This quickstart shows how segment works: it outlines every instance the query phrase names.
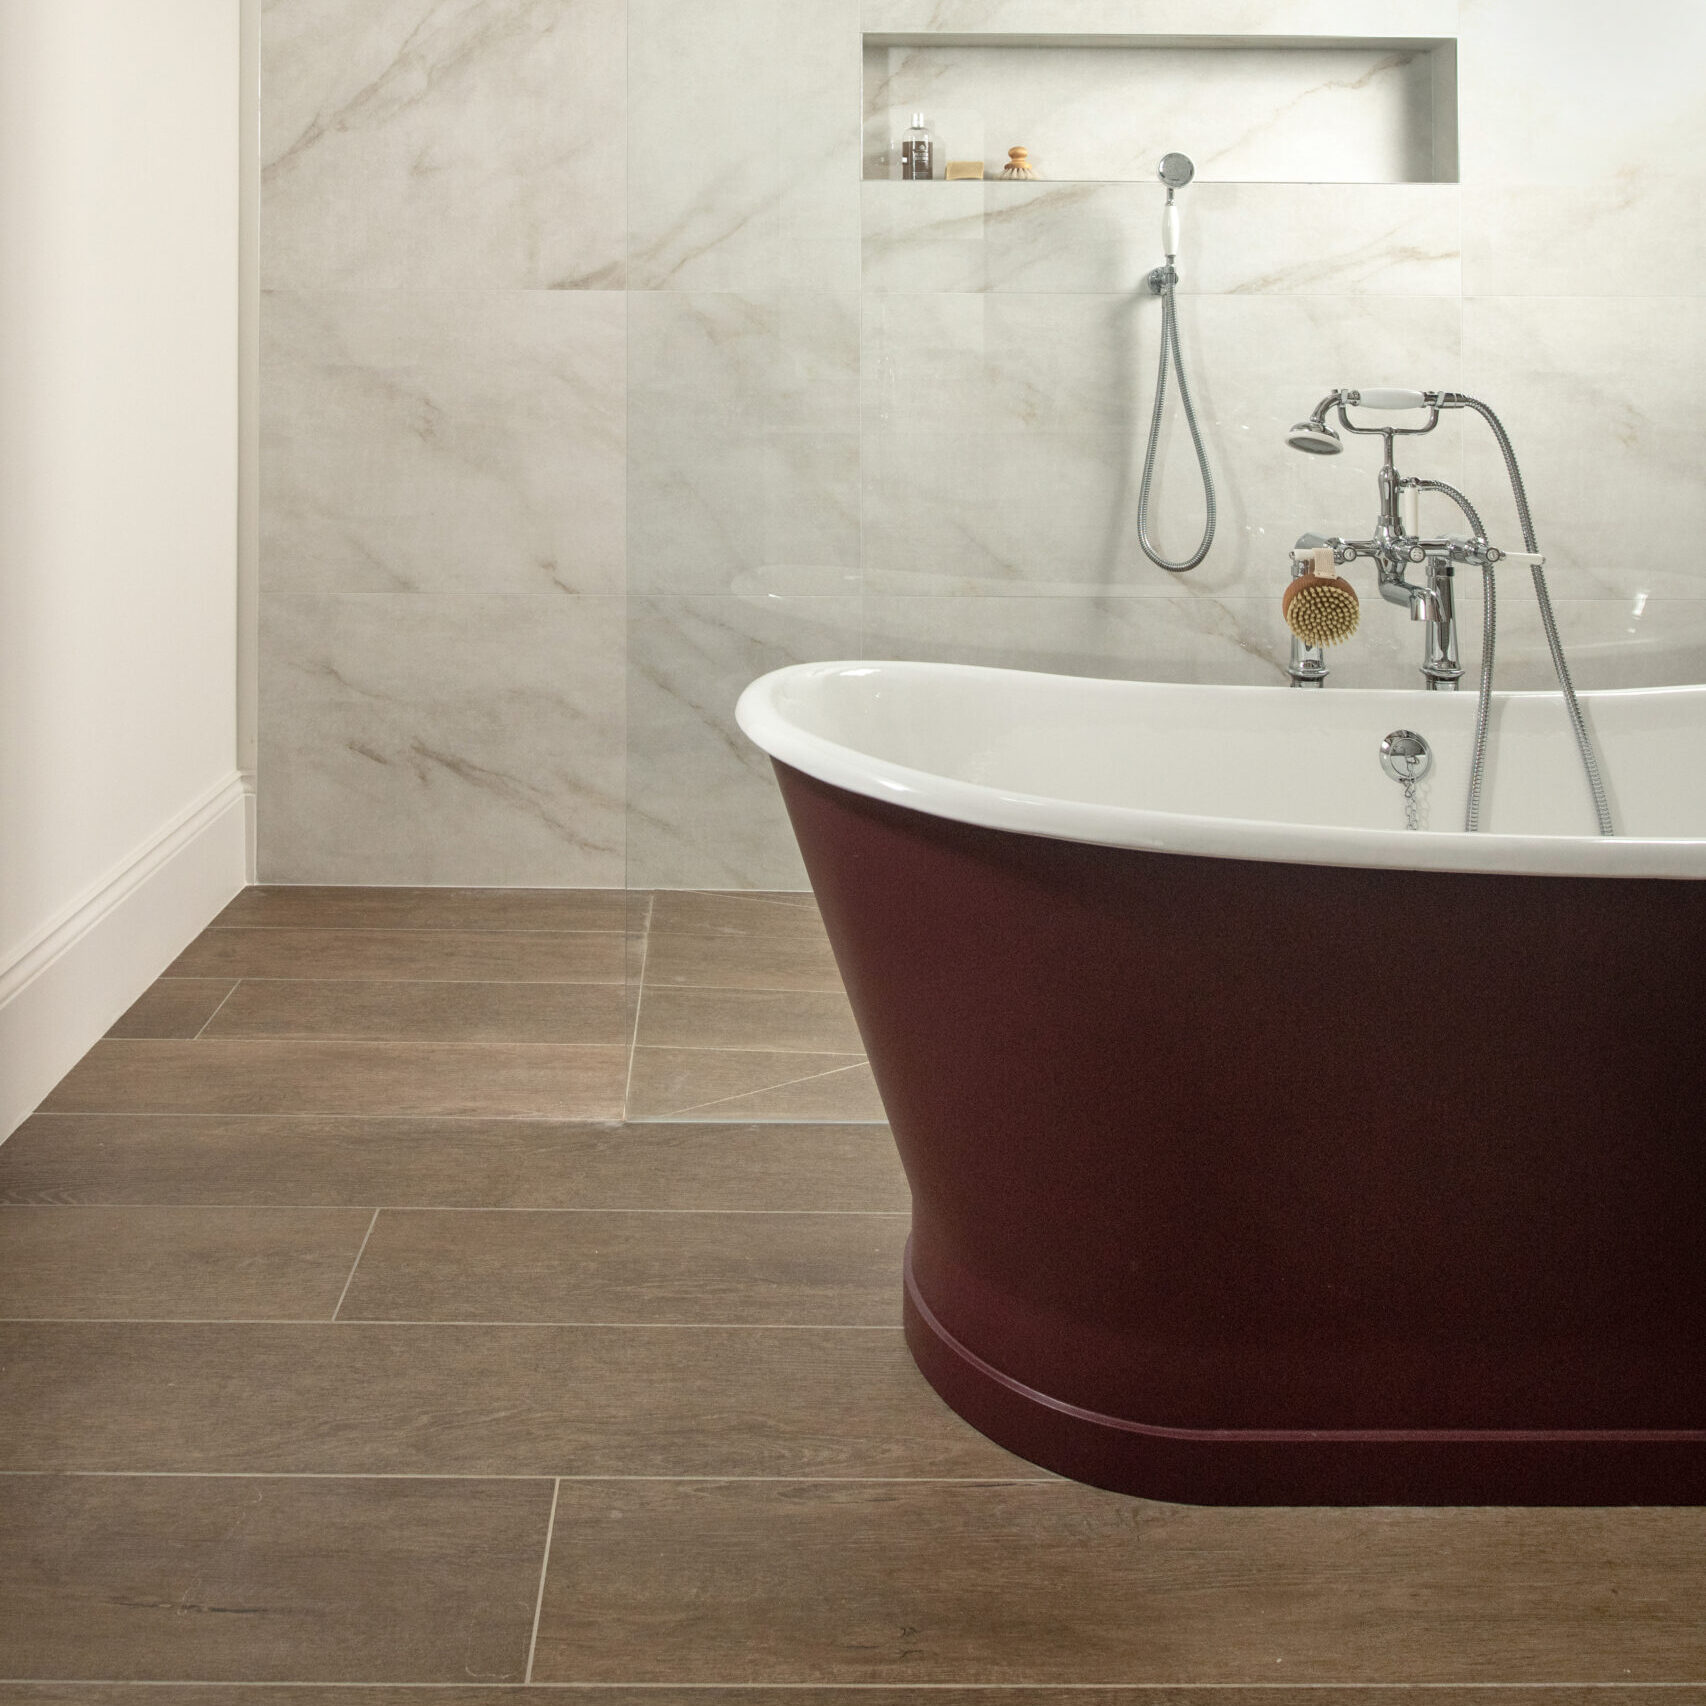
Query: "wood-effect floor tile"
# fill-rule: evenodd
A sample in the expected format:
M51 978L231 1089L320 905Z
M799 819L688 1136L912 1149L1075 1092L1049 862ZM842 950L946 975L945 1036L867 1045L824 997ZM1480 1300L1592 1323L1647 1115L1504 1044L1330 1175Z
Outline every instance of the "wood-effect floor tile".
M691 1123L577 1124L539 1121L176 1115L43 1115L28 1120L0 1150L0 1203L258 1203L492 1208L681 1209L908 1212L911 1198L889 1132L882 1124Z
M325 930L622 931L630 925L632 898L623 890L575 890L281 886L252 886L242 891L215 920L215 927L245 926Z
M553 1495L549 1481L311 1480L4 1476L0 1489L0 1674L23 1678L119 1678L368 1681L521 1682L525 1674L539 1571Z
M823 929L815 899L809 892L751 892L659 891L654 895L651 928L663 934L680 933L822 937Z
M627 977L627 937L619 932L458 931L413 929L334 930L283 928L209 927L184 952L165 975L210 978L405 980L596 983L623 983Z
M892 1687L875 1689L724 1687L684 1689L607 1687L597 1690L598 1706L1397 1706L1394 1689L1383 1687L1288 1688L1271 1684L1246 1688L1099 1688L1093 1691L1064 1688L1027 1688L1017 1704L1010 1689ZM514 1706L515 1690L500 1687L366 1686L352 1699L349 1689L337 1687L202 1686L179 1697L142 1685L0 1684L0 1706L166 1706L298 1706ZM1427 1706L1706 1706L1706 1687L1603 1686L1590 1688L1530 1688L1504 1686L1428 1688L1423 1696ZM529 1694L564 1700L578 1691L572 1685L535 1684Z
M821 935L674 934L653 929L649 936L644 975L647 986L675 985L688 987L840 992L844 989L827 938Z
M238 1207L0 1207L0 1317L114 1319L330 1319L373 1218L362 1208Z
M868 1063L861 1057L842 1054L642 1047L634 1049L626 1109L631 1119L684 1118L702 1120L770 1118L783 1120L882 1121L886 1118Z
M636 1041L643 1046L688 1049L749 1049L863 1056L864 1045L845 994L838 993L689 988L654 984L644 993Z
M196 1037L236 986L233 980L172 978L158 979L106 1033L109 1037L160 1039L187 1039Z
M618 1046L554 1047L514 1044L418 1044L323 1040L203 1039L192 1042L102 1040L96 1044L41 1105L46 1112L499 1116L538 1119L617 1119L622 1114L629 1050Z
M339 1315L348 1320L426 1321L719 1323L755 1325L896 1326L900 1317L901 1268L910 1221L907 1215L830 1214L388 1210L379 1213Z
M0 1469L41 1471L358 1474L1042 1477L1044 1473L991 1443L945 1407L917 1373L898 1330L680 1327L572 1327L361 1324L316 1325L0 1323Z
M209 1038L309 1037L426 1042L493 1042L587 1045L625 1044L629 1039L633 1001L625 984L465 982L379 980L289 981L252 980L241 982L202 1034Z
M1075 1485L851 1485L673 1482L610 1487L563 1483L533 1675L559 1681L842 1683L1130 1683L1688 1681L1706 1674L1706 1512L1678 1510L1341 1510L1215 1509L1152 1504Z

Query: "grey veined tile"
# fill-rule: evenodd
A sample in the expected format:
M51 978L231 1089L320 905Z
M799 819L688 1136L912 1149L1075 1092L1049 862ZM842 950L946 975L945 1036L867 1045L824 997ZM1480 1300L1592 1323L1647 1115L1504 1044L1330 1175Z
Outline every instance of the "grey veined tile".
M264 879L281 883L612 885L623 881L623 601L618 597L277 596L263 598L261 843Z
M267 285L535 289L620 288L625 230L626 9L623 0L361 0L267 0L263 29L263 268Z
M630 0L628 215L628 282L641 290L740 290L785 287L855 288L859 274L860 33L858 0Z
M636 292L630 299L628 467L630 583L638 589L689 592L837 592L856 587L858 572L859 314L852 291L770 291L739 293Z
M534 593L622 591L624 574L625 298L617 292L273 292L263 297L262 546L269 589L281 591Z
M721 597L640 598L632 601L629 658L629 882L637 886L803 888L805 876L767 758L740 733L733 718L738 694L757 676L786 664L858 655L859 603L858 597Z

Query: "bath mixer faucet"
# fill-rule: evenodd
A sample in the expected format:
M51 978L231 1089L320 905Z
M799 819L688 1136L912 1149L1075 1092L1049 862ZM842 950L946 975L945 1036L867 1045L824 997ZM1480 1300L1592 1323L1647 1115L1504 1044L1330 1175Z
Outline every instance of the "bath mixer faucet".
M1384 454L1378 477L1380 508L1370 537L1357 540L1308 532L1299 539L1291 561L1294 578L1309 573L1316 553L1329 548L1336 566L1366 559L1375 562L1382 599L1408 609L1412 620L1425 624L1421 673L1429 691L1455 691L1462 676L1455 597L1455 570L1458 565L1489 566L1510 556L1489 544L1474 509L1462 495L1442 482L1402 476L1395 465L1395 438L1427 434L1437 428L1442 409L1457 406L1451 393L1398 390L1340 390L1325 397L1310 418L1291 429L1287 440L1294 448L1318 455L1337 454L1344 446L1328 419L1335 412L1341 429L1350 434L1381 437ZM1419 529L1419 498L1425 489L1445 493L1460 505L1473 531L1471 536L1425 537ZM1293 633L1289 675L1294 685L1320 687L1329 673L1323 649ZM1425 423L1412 426L1367 426L1355 424L1345 411L1352 407L1376 410L1427 410ZM1520 556L1514 561L1544 561Z

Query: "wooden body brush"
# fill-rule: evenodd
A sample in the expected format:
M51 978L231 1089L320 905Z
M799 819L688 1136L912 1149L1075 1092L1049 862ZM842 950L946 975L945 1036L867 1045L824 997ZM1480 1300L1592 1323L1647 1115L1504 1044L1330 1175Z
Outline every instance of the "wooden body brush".
M1324 648L1346 641L1356 630L1361 616L1358 597L1351 583L1336 574L1334 552L1329 546L1294 553L1295 562L1310 561L1306 572L1291 579L1282 597L1282 613L1290 630L1307 645Z

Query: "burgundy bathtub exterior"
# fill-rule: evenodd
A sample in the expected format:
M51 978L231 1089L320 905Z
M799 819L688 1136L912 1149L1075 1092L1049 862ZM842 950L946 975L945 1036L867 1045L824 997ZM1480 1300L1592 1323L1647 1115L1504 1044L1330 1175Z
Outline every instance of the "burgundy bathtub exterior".
M1153 854L984 830L870 799L775 766L915 1196L904 1315L914 1358L944 1400L990 1437L1036 1463L1090 1483L1156 1498L1199 1503L1706 1503L1706 884L1347 869Z

